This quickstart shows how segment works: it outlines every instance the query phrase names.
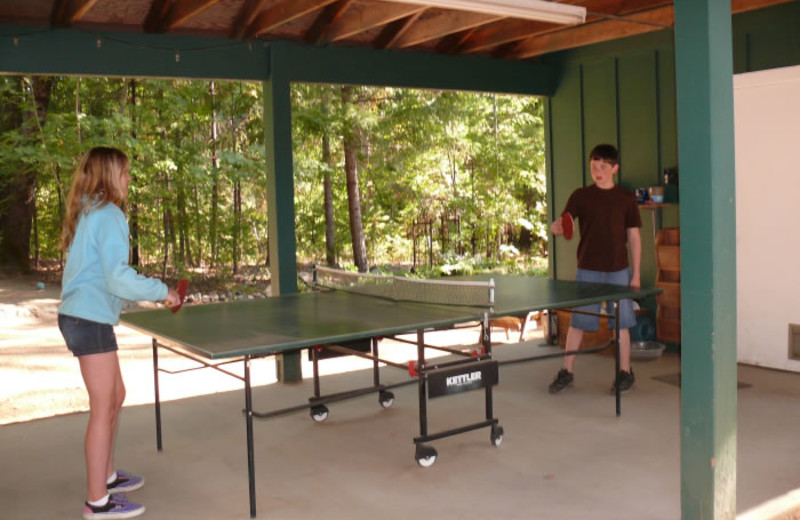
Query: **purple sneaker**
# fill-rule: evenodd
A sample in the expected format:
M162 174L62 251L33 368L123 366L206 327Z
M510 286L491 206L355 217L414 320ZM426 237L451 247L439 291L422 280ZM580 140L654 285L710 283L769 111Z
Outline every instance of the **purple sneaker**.
M99 519L125 519L139 516L145 512L145 506L128 502L124 495L114 493L109 499L106 505L97 507L85 503L83 514L83 518L87 520Z
M144 477L132 475L122 470L117 470L117 478L114 482L107 484L107 489L109 493L123 493L133 491L141 488L144 484Z

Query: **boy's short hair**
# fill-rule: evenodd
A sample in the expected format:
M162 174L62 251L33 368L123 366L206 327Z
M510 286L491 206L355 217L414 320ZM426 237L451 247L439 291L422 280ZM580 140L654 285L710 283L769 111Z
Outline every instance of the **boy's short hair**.
M614 166L618 164L619 160L619 154L617 149L613 145L607 144L599 144L593 148L590 154L590 160L602 160Z

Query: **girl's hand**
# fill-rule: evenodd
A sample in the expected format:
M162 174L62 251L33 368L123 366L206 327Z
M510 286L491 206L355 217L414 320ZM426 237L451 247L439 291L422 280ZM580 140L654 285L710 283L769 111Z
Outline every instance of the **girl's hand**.
M169 289L167 297L164 301L164 305L169 308L174 307L181 304L181 299L177 291L173 289Z

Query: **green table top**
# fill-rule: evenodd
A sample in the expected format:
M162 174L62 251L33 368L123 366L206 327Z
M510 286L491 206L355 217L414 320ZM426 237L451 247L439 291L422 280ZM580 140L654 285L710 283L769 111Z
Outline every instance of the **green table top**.
M122 324L167 343L183 347L203 357L211 359L266 355L313 346L402 333L428 328L445 327L482 318L487 309L459 306L448 306L407 302L397 302L340 291L300 293L278 297L183 307L177 314L163 309L124 313L121 319ZM553 280L542 278L505 275L481 275L467 278L473 280L495 279L495 304L489 316L523 315L531 311L570 307L623 298L642 298L660 292L654 288L635 289L628 287Z

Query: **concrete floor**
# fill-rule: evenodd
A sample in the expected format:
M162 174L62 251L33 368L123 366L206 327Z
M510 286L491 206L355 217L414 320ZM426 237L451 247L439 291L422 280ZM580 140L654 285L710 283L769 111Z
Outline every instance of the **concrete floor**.
M668 353L656 361L634 363L638 388L623 397L622 417L616 418L610 388L614 358L598 354L579 359L575 387L558 396L548 395L547 386L561 363L557 360L502 366L495 394L495 414L506 431L500 448L490 445L488 428L432 442L440 455L434 467L423 469L415 463L413 437L418 434L417 387L398 388L393 408L382 409L371 396L332 405L329 420L316 424L305 412L255 423L255 456L258 517L273 519L464 519L675 520L680 518L680 442L679 387L652 378L679 373L679 356ZM118 466L147 476L146 487L129 495L129 500L147 504L146 518L176 520L249 518L243 391L230 391L163 403L164 452L155 451L153 405L129 406L124 410L117 448ZM0 518L12 520L80 519L84 488L82 440L87 416L80 413L0 427ZM799 487L800 375L740 366L739 381L751 385L739 390L738 471L737 502L740 513ZM483 392L473 392L430 401L431 432L483 419ZM254 389L255 410L265 410L303 402L312 393L310 380L290 385L269 384ZM323 378L323 391L334 391L370 382L371 373L360 370ZM554 350L535 340L495 347L498 359ZM403 373L389 369L386 380L403 380ZM271 360L255 368L269 369Z

